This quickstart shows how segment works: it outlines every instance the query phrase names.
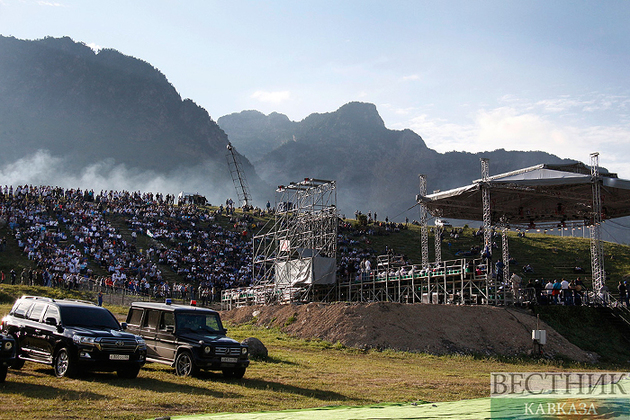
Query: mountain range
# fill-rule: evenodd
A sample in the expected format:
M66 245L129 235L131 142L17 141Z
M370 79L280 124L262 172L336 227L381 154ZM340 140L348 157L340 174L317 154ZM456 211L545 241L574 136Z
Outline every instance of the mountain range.
M114 178L116 170L134 174L145 174L143 180L151 177L176 178L181 185L171 185L175 189L191 190L216 188L226 194L233 190L226 159L227 136L202 108L189 99L182 99L163 74L148 63L111 49L102 49L97 53L87 46L67 38L48 38L32 41L0 36L0 143L4 152L0 155L0 166L43 152L48 158L60 160L63 174L48 174L55 181L55 175L62 181L73 173L78 173L97 164ZM251 165L243 158L243 167L254 186L260 183ZM29 176L20 172L16 181L29 182Z
M386 127L374 104L351 102L332 112L312 114L300 121L291 121L285 114L273 113L266 115L252 109L224 116L215 122L205 110L190 99L182 99L176 89L159 70L146 62L111 49L94 50L67 37L26 40L0 36L0 170L5 183L35 183L85 188L145 190L166 193L193 191L205 195L215 204L236 196L226 157L226 147L230 141L237 150L256 205L263 206L268 201L273 203L275 187L308 177L333 180L337 182L337 203L341 213L352 216L356 210L376 212L380 219L401 220L418 218L417 208L412 210L419 187L418 174L426 174L429 192L463 186L480 177L480 157L489 158L491 175L541 163L572 162L541 151L525 152L498 150L481 153L453 152L439 153L427 146L422 137L411 130L391 130Z
M427 175L428 192L459 187L481 177L480 157L490 158L491 174L500 173L542 163L571 162L545 152L523 152L499 150L475 154L463 152L439 153L427 146L421 136L410 130L391 130L386 127L375 106L369 103L351 102L330 113L312 114L299 122L292 122L285 115L274 113L267 116L257 111L244 111L219 118L218 123L236 147L251 160L261 178L273 185L283 185L290 181L298 181L306 177L336 180L339 206L342 211L352 214L357 210L377 212L381 219L399 219L408 216L412 220L419 212L405 212L415 204L415 196L419 190L419 174Z

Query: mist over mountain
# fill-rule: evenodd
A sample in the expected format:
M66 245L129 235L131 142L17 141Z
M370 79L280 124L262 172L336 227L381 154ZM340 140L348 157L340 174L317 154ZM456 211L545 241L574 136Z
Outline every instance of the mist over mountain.
M246 111L218 118L218 123L225 131L235 146L250 158L261 178L273 185L280 185L310 177L335 180L337 184L339 209L350 216L356 210L377 212L380 219L417 219L418 209L408 212L404 212L414 205L419 188L419 173L427 176L428 191L448 189L468 184L480 177L480 157L490 158L491 175L542 163L572 162L544 152L523 152L499 150L481 153L452 152L441 154L428 147L419 135L410 130L391 130L386 127L374 104L353 102L344 105L334 112L310 115L300 122L290 122L286 116L277 113L267 116L255 111ZM255 151L260 142L273 148L265 154Z
M202 108L189 99L183 99L160 71L143 61L106 48L96 52L82 43L75 42L69 38L48 38L32 41L0 36L0 143L4 152L0 155L1 172L5 177L5 182L34 182L43 166L48 169L47 179L52 183L78 182L82 184L65 186L90 188L89 180L98 183L98 177L120 182L108 188L145 189L149 186L168 188L165 192L197 191L220 200L235 194L226 160L227 136ZM258 187L260 183L249 161L243 159L243 166L251 183Z

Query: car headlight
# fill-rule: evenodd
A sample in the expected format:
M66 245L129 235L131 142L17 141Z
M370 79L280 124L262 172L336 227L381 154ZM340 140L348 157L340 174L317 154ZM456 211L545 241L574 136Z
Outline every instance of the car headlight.
M11 350L13 347L13 342L11 341L6 341L4 344L4 350Z
M142 346L146 345L146 343L144 339L140 336L136 336L136 342L137 344Z
M248 352L248 348L246 347L242 347L241 349L241 353L242 355L246 355Z
M210 354L212 349L211 350L211 346L204 346L203 349L204 354L206 355Z
M97 344L97 340L93 337L87 336L74 335L73 338L74 343L78 344L95 345Z

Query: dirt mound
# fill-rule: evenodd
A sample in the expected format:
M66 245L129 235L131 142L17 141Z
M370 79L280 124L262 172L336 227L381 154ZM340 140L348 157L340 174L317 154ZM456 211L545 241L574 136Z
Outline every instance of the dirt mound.
M311 303L304 305L257 306L239 308L222 312L222 318L236 324L254 321L259 326L278 326L286 333L305 339L317 338L334 343L339 342L348 347L406 350L436 354L447 354L456 353L515 356L529 354L532 349L531 333L536 327L536 318L522 310L502 307L405 304L380 302L367 304L336 303L332 304ZM571 343L541 320L538 328L547 330L547 343L543 350L551 357L560 356L582 362L594 362L598 356L582 350Z

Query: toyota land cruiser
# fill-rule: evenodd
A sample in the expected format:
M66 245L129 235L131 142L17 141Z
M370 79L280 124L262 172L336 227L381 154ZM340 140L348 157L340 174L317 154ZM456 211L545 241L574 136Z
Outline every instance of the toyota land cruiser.
M144 340L140 337L124 331L125 325L121 325L110 311L89 302L55 299L31 296L24 296L17 300L9 314L2 319L2 330L15 338L18 358L12 367L19 369L27 361L53 365L56 377L73 376L85 370L100 371L117 371L119 377L135 379L146 360L146 346Z

